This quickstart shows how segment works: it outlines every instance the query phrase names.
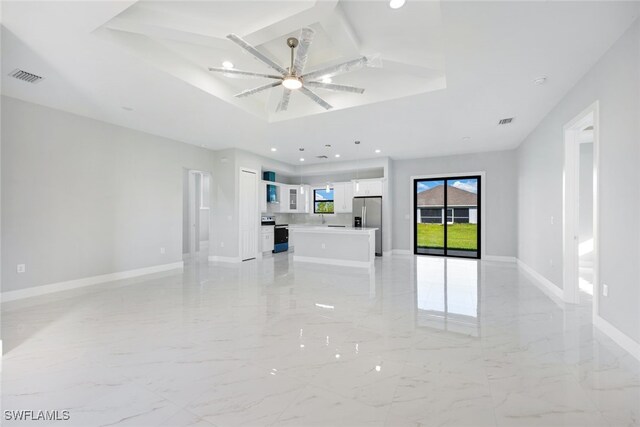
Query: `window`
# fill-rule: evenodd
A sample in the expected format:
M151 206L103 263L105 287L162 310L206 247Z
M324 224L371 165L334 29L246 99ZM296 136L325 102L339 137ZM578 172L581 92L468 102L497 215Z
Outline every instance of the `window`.
M330 188L328 192L326 189L314 189L314 213L321 214L334 214L334 189Z
M442 224L442 208L421 208L421 223L431 223Z
M434 255L451 257L480 258L481 246L480 238L481 234L480 200L481 176L461 176L453 177L432 178L428 177L414 179L414 253L422 255Z

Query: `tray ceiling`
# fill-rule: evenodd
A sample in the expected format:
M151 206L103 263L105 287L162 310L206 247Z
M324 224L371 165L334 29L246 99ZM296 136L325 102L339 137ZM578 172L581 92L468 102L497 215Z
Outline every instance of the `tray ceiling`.
M97 29L96 34L117 44L120 48L140 57L159 69L183 81L269 122L285 120L327 112L305 96L294 91L287 111L275 112L283 91L281 86L244 98L233 97L240 92L271 81L259 78L233 78L208 72L208 67L220 67L223 61L231 61L237 69L273 74L273 70L255 59L225 37L230 33L236 33L285 68L291 58L285 39L298 36L301 28L310 27L315 30L315 37L310 49L306 68L308 72L362 56L372 57L371 66L335 77L332 82L366 88L363 94L344 93L315 89L317 93L337 110L390 100L446 88L439 2L420 2L407 23L407 16L403 17L404 31L399 33L397 23L390 19L388 5L383 2L296 1L240 2L236 1L196 2L156 2L138 1Z

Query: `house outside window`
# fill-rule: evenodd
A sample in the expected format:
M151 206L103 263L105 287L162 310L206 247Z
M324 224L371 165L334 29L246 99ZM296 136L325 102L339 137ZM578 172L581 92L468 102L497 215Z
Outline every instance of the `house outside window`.
M334 189L330 188L328 192L326 189L314 189L314 213L319 214L334 214Z

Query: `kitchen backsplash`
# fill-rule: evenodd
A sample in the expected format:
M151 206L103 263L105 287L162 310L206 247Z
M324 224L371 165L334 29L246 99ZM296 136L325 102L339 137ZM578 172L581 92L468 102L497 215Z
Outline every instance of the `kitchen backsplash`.
M321 215L313 214L293 214L275 213L276 220L276 224L315 224L322 225L322 219ZM343 214L330 214L324 215L325 225L352 225L352 213L345 213Z

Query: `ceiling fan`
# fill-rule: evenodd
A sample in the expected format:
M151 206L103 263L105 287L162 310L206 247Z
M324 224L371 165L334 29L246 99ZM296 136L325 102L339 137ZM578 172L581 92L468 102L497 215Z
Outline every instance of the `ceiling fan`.
M235 34L230 34L226 37L251 54L258 60L277 71L280 75L259 73L228 68L209 68L210 71L223 73L229 75L274 79L274 82L243 91L234 96L239 97L245 97L282 85L284 89L283 95L277 107L277 111L283 111L287 110L292 91L298 90L325 109L329 110L333 107L309 88L316 88L334 91L362 94L364 89L346 85L334 84L320 80L359 69L368 64L368 59L364 56L342 63L303 74L307 60L309 47L313 41L314 31L310 28L303 28L298 39L290 36L286 42L291 51L291 62L289 68L284 68L259 51L253 46Z

